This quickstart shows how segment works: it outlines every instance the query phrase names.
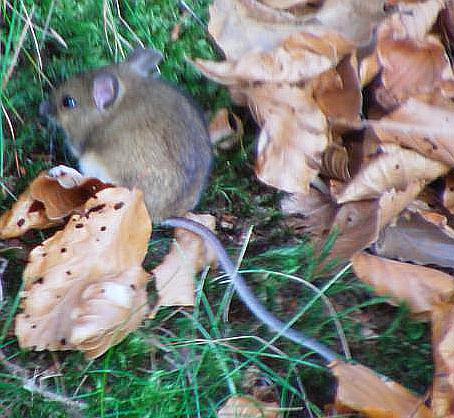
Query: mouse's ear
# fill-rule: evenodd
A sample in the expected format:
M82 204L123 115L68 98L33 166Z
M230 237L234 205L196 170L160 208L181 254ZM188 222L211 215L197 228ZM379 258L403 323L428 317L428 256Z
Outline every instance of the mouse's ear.
M92 94L96 106L99 110L103 110L113 104L117 98L118 94L119 86L118 80L116 76L110 73L105 72L101 72L96 74L93 81L93 90Z
M156 70L157 65L162 61L163 57L161 52L151 48L136 48L127 59L126 61L133 70L137 73L142 76L148 76L151 72Z

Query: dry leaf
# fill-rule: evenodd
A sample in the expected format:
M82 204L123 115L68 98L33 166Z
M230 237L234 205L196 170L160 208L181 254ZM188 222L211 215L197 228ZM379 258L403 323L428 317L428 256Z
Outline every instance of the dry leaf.
M336 68L325 72L313 82L314 96L315 100L321 109L328 118L340 118L347 121L359 121L362 107L362 101L361 88L358 73L356 55L351 55L346 57L340 62Z
M389 258L393 258L402 261L410 261L417 264L422 264L437 265L443 267L454 268L454 261L452 256L454 249L454 235L451 228L438 226L424 218L421 214L407 211L400 216L396 222L385 229L375 247L375 251L380 255Z
M362 0L325 0L322 8L317 12L316 17L319 22L325 27L335 31L346 38L355 43L356 46L363 46L370 42L373 30L385 17L384 8L385 0L370 0L366 1Z
M353 51L354 45L337 33L318 26L314 26L289 36L273 49L268 51L248 52L236 60L228 60L221 62L215 62L197 59L194 65L206 76L217 82L227 85L249 82L282 82L295 83L311 79L336 66L343 57Z
M350 181L351 177L349 170L349 157L346 148L337 144L329 145L323 154L321 170L321 174L330 177L331 179L338 180L342 182Z
M20 195L18 200L13 204L12 208L1 215L0 220L0 239L8 239L21 236L31 229L44 229L59 225L61 224L61 220L50 220L46 215L45 208L43 204L34 200L30 194L29 188Z
M64 230L60 231L30 252L29 262L24 272L23 312L16 316L15 332L22 348L57 350L78 349L84 351L87 358L95 358L120 341L129 333L138 327L147 309L146 286L148 275L141 267L151 230L151 222L143 201L142 192L136 190L130 191L123 188L110 188L101 191L86 203L84 215L73 215Z
M29 187L31 196L36 200L40 202L44 205L47 217L50 219L61 219L76 211L81 211L85 203L98 192L112 186L94 178L81 178L76 184L67 183L66 186L62 186L62 180L58 178L50 177L46 175L41 175L31 183Z
M381 78L385 92L381 93L380 97L387 96L386 101L390 103L401 104L410 97L422 94L428 94L438 90L442 90L445 86L454 82L454 76L444 47L438 38L431 36L426 36L423 42L409 39L395 39L391 37L378 40L377 50L379 59L382 69ZM387 104L381 101L382 106ZM389 109L390 106L383 106Z
M427 158L422 155L410 150L394 146L390 147L389 144L384 148L384 152L379 154L365 166L358 173L337 197L337 202L342 203L359 200L376 198L382 195L386 191L394 189L398 191L405 190L411 183L422 181L429 182L448 172L450 168L443 163Z
M167 254L162 263L153 270L153 274L156 281L156 288L158 292L159 298L157 306L193 306L195 301L195 275L207 266L217 263L217 257L210 248L206 247L202 238L195 234L184 229L178 228L175 231L175 241L172 245L170 252ZM187 217L202 224L213 231L215 228L215 218L211 215L202 215L188 214Z
M357 252L368 247L378 239L380 230L395 218L419 193L424 185L420 183L414 182L405 190L400 192L392 191L383 194L380 199L351 202L338 206L324 194L311 187L309 195L294 195L283 200L282 205L284 212L292 214L300 214L306 217L301 224L307 228L307 232L312 233L317 239L318 247L321 248L330 234L336 233L337 237L330 254L330 259L338 259L342 260L349 259Z
M288 13L274 11L255 0L215 0L209 8L210 14L210 19L208 27L209 32L226 56L227 60L236 60L252 50L268 51L279 45L282 41L293 33L301 30L301 21Z
M378 121L367 121L370 127L382 142L389 142L396 143L404 147L412 149L429 158L440 161L450 166L454 166L454 143L452 140L452 133L454 130L454 106L446 101L444 105L427 103L422 100L415 98L411 98L395 111Z
M406 39L423 40L428 32L434 24L440 11L445 5L443 0L426 0L426 1L410 3L408 2L398 2L398 12L391 15L380 27L379 32L381 37L391 37L395 39Z
M285 214L294 215L301 215L305 217L301 224L306 228L306 232L319 236L324 236L328 233L336 213L335 205L330 197L316 189L311 187L308 194L292 194L282 199L281 204L281 209Z
M228 400L218 412L217 416L220 418L280 418L279 409L279 404L275 402L268 403L249 397L243 397L237 396L228 399Z
M424 400L416 397L409 392L402 386L393 381L381 378L371 370L364 366L347 364L341 361L336 361L330 367L338 382L338 386L336 396L336 406L339 411L353 411L358 412L372 418L429 418L433 417L430 411L424 404Z
M353 269L355 273L360 280L373 286L376 293L382 296L389 296L400 301L405 301L410 308L412 313L416 314L420 318L429 319L433 306L441 301L448 300L450 296L454 293L454 277L434 269L399 262L363 253L358 253L352 257Z
M435 417L447 417L454 413L454 306L450 303L443 303L434 307L432 314L432 344L436 370L434 376L432 400L432 410Z
M217 147L225 150L231 148L242 139L244 132L243 125L240 118L234 113L225 108L221 108L214 116L209 126L209 133L212 144L216 144ZM234 122L233 126L229 117L230 115Z
M308 193L310 182L317 176L322 154L328 142L327 124L324 116L315 103L309 91L286 85L282 86L265 86L251 87L246 90L250 101L250 107L262 129L258 139L257 152L256 173L259 179L265 183L282 190L293 193Z
M9 211L5 212L0 219L0 238L5 239L21 236L30 229L44 229L62 224L62 219L77 210L82 210L83 204L98 191L110 186L96 179L84 179L76 170L70 169L72 174L76 179L69 176L51 177L45 172L40 173Z

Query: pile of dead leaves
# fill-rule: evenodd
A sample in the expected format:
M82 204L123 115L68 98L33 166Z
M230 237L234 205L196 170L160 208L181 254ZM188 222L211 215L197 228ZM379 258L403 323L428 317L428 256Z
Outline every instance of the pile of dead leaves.
M454 76L450 60L454 29L454 1L450 0L319 0L215 0L210 8L209 32L226 58L218 62L195 59L194 64L204 75L228 87L235 103L249 108L261 130L257 142L255 170L259 180L289 194L282 201L282 210L289 215L289 224L310 232L321 248L331 234L338 234L330 258L351 261L358 277L373 286L379 295L391 295L395 300L406 301L417 317L433 320L433 347L437 371L432 394L432 408L435 416L454 415L454 399L453 276L421 265L437 266L449 272L454 266L454 104ZM430 416L428 409L420 415L415 399L408 398L408 415L395 411L389 416Z

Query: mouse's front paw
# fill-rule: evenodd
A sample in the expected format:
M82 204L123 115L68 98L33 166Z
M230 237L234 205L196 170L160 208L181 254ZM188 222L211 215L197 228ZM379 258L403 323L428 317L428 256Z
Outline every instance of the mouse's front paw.
M58 166L54 167L47 172L49 176L56 179L62 187L67 188L71 188L77 186L83 182L83 176L76 170L70 167L63 165Z

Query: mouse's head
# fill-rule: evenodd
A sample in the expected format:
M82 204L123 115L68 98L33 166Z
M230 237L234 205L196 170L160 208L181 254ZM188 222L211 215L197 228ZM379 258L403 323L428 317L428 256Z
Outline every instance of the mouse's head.
M76 157L83 151L84 143L90 131L112 115L130 81L139 79L148 78L162 58L162 54L152 49L137 48L124 62L81 74L68 80L52 92L49 100L42 102L39 109L40 116L45 117L62 128L66 135L68 143Z

